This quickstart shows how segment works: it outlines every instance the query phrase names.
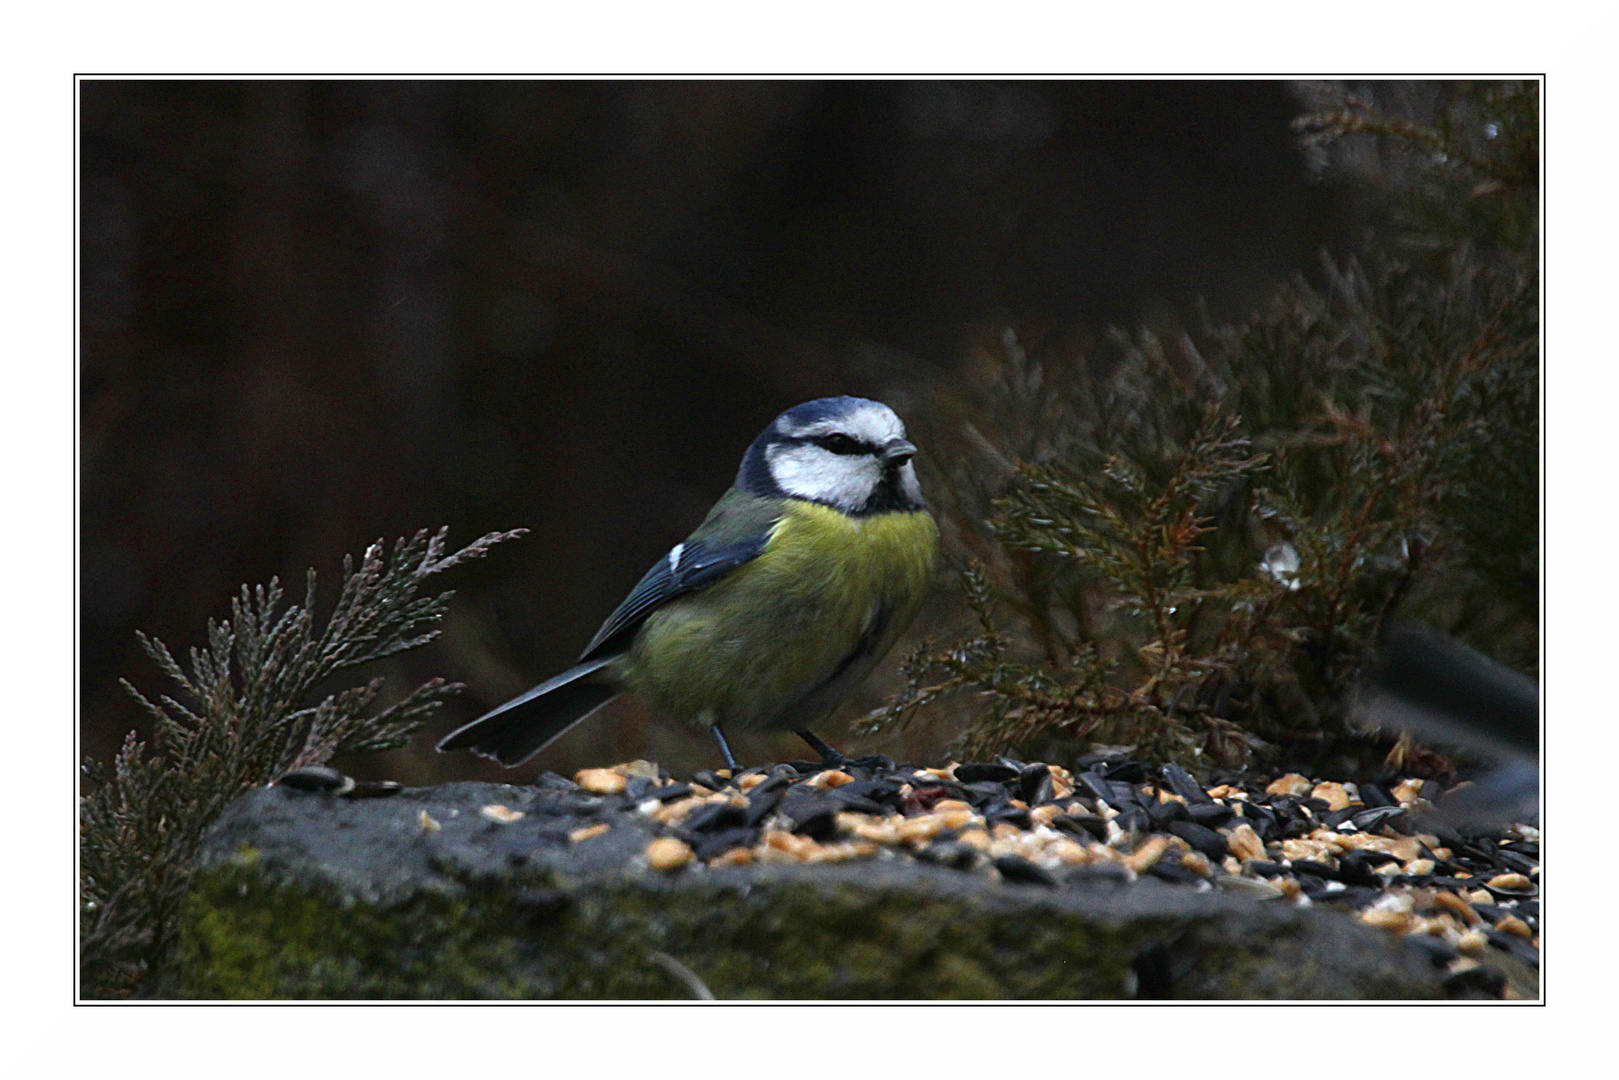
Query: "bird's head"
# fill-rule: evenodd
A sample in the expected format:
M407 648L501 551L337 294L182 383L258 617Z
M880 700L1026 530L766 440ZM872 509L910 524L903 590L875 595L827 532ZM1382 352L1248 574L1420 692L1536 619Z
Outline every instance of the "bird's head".
M753 494L777 498L795 498L824 504L854 516L925 508L912 460L917 448L907 440L903 423L887 405L867 399L844 396L813 400L782 413L758 436L745 455L738 475L737 486Z

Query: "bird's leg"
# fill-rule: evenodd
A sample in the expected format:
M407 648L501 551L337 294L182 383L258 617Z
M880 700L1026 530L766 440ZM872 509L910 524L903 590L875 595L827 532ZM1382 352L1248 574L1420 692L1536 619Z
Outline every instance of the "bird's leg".
M718 723L714 723L710 727L711 732L716 741L723 756L727 767L734 775L738 769L738 765Z
M799 729L795 732L821 757L824 764L830 767L836 767L845 764L848 759L841 753L823 741L807 729Z

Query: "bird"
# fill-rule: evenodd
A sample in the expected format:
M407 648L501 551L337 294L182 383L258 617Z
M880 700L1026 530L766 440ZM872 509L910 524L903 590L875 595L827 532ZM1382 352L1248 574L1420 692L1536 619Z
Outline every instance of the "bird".
M1487 829L1518 821L1539 820L1540 691L1536 682L1462 643L1418 622L1400 618L1381 627L1375 663L1356 691L1351 706L1360 720L1438 743L1462 747L1491 761L1491 767L1477 776L1473 785L1447 794L1435 807L1437 819L1456 828Z
M601 626L573 666L442 738L439 752L467 749L511 768L526 761L623 692L636 693L659 712L713 735L728 768L738 769L724 731L794 731L830 766L846 759L810 730L829 715L846 692L865 677L915 618L938 561L939 531L922 495L913 459L918 452L898 415L884 403L840 395L809 401L781 413L747 448L733 483L693 533L657 561Z

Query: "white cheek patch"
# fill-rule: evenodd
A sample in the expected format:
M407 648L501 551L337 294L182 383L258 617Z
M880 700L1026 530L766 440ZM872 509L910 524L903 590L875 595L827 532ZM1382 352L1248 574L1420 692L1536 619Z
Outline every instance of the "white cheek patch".
M766 449L766 459L775 482L789 496L826 503L851 513L865 505L881 478L881 465L869 455L838 455L813 444L775 444Z

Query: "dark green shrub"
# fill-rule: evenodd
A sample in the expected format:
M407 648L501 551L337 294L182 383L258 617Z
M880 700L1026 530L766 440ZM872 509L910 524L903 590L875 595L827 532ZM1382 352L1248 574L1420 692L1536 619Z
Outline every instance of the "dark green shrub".
M1538 86L1501 83L1382 88L1384 96L1426 100L1425 116L1395 116L1338 87L1307 87L1318 107L1297 122L1328 173L1365 187L1376 227L1358 255L1323 259L1320 280L1292 279L1243 322L1114 335L1104 356L1027 353L1009 330L981 352L967 388L938 396L926 436L944 475L929 485L958 558L977 633L945 648L925 645L908 659L906 688L864 725L872 732L940 711L954 691L978 692L956 746L970 756L1007 752L1046 756L1096 744L1131 744L1140 755L1229 765L1362 758L1379 744L1351 722L1347 701L1385 618L1413 614L1532 674L1538 650Z

